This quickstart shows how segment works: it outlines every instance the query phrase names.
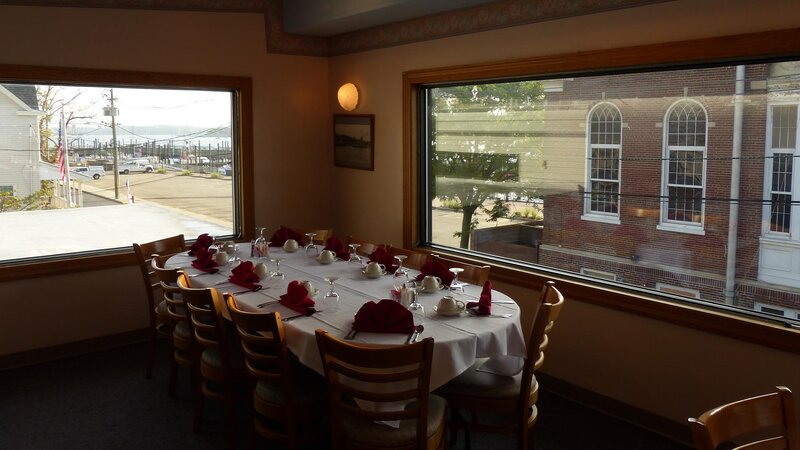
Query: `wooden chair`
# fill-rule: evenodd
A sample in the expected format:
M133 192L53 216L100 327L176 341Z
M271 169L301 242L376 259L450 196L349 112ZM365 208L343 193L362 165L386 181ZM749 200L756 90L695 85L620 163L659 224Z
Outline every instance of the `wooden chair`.
M415 344L395 346L370 346L351 343L337 339L323 330L316 330L316 337L328 386L331 406L333 448L340 449L346 442L347 448L366 449L434 449L444 446L444 430L446 414L446 402L440 397L429 394L430 368L433 351L433 338L427 338ZM363 409L356 404L357 400L376 403L376 408ZM398 429L375 421L399 421ZM404 409L396 409L397 402L401 404L409 402Z
M549 342L547 335L554 325L564 303L564 298L551 281L547 281L543 287L538 308L527 343L527 353L521 374L513 376L503 376L475 370L486 360L482 360L435 392L448 400L448 405L452 412L448 426L453 430L465 430L466 449L470 448L469 432L512 433L517 435L517 445L520 450L532 448L531 430L538 417L536 402L538 398L538 383L534 374L544 363L544 352ZM486 413L491 415L487 421Z
M146 366L146 377L151 379L154 363L156 343L159 336L171 337L173 324L166 311L166 305L161 302L156 303L157 296L156 291L161 287L152 270L151 259L153 254L164 255L170 255L186 250L184 237L182 234L155 241L140 244L134 243L133 248L138 263L145 288L148 307L149 323L148 337L149 341Z
M238 338L235 334L228 333L222 312L225 307L224 300L215 288L191 288L187 286L188 277L183 276L178 279L181 295L186 305L193 330L193 338L202 350L199 356L199 391L195 394L194 430L199 431L203 417L204 403L206 398L223 403L225 411L225 430L230 448L235 448L236 399L240 397L235 389L237 385L248 384L249 380Z
M398 255L406 255L407 257L403 262L403 266L409 268L418 269L427 262L428 255L424 253L420 253L410 250L402 248L390 246L389 249L390 252L393 256Z
M435 254L431 256L437 259L445 264L448 268L459 267L465 269L458 276L459 281L481 286L485 284L489 277L491 267L488 265L480 266L445 258Z
M379 246L379 245L348 235L347 238L348 241L347 244L360 244L356 251L357 254L363 256L367 256L373 253Z
M320 245L325 245L325 243L329 237L333 236L333 228L323 229L306 229L302 228L288 227L290 228L301 236L302 240L300 243L302 246L308 244L307 240L306 233L316 233L316 236L314 236L314 243Z
M697 450L717 450L723 443L725 449L769 450L800 450L800 437L793 396L792 392L787 387L777 386L775 392L729 403L706 412L697 418L688 418Z
M169 393L173 398L176 394L177 380L177 366L181 365L190 369L193 383L197 375L196 364L197 347L193 338L193 332L184 301L180 293L180 288L177 283L179 277L184 277L182 284L190 287L189 278L178 268L165 268L164 264L169 256L152 255L152 268L161 285L161 289L168 316L175 324L172 331L173 358L171 364L169 382Z
M318 425L327 411L327 397L324 378L301 364L286 347L286 336L279 312L267 313L253 313L241 311L232 294L225 294L228 310L239 334L247 370L258 381L252 394L252 403L254 411L253 428L259 435L271 441L280 442L292 450L305 443L322 443L328 436L311 427L302 428L302 424ZM269 426L268 422L281 422L283 427Z

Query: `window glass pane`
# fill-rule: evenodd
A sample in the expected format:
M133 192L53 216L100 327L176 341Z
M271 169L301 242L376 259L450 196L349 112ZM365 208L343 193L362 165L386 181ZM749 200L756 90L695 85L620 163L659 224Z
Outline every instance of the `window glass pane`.
M735 126L736 66L580 76L572 74L569 78L517 81L489 80L454 86L426 86L427 113L419 127L428 131L421 157L429 163L429 178L419 181L428 201L423 203L423 242L576 274L614 273L615 283L649 289L656 296L666 286L698 301L731 305L753 312L755 301L800 309L800 275L785 269L789 258L800 259L800 236L790 232L793 213L793 162L798 148L796 127L800 92L800 60L744 65L748 83L742 101L742 125ZM724 292L729 252L736 255L735 291ZM730 204L738 204L738 239L728 242ZM741 164L738 199L731 199L731 175L736 164ZM732 136L741 132L742 158L732 158ZM557 84L560 89L543 89Z
M112 88L105 86L71 86L17 83L0 85L0 186L12 186L12 190L0 189L0 227L5 231L0 247L2 261L80 253L119 248L130 248L131 242L144 242L182 233L190 240L203 232L222 237L238 234L234 211L234 168L238 164L232 131L233 92L186 89Z

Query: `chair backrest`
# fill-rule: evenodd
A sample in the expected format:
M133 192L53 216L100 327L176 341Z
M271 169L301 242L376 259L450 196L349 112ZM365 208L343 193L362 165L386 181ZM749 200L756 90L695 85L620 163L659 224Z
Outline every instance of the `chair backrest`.
M167 312L171 319L178 321L187 321L188 317L185 312L185 305L180 293L180 288L177 283L179 277L184 276L182 271L177 268L165 268L164 265L169 256L152 255L151 265L157 279L160 283L160 288L163 294L163 298L166 304ZM188 280L186 284L188 287Z
M544 351L549 343L548 334L553 327L556 319L557 319L564 304L564 297L556 288L553 281L546 281L543 287L537 305L537 309L527 341L527 354L523 367L521 383L521 393L524 397L527 393L527 403L526 408L535 403L538 393L537 385L533 384L533 373L543 365L544 357Z
M389 250L392 256L399 255L406 255L407 257L403 263L403 266L415 269L418 269L424 265L427 260L428 255L424 253L421 253L406 249L397 247L390 246Z
M348 235L347 238L348 241L347 244L360 244L356 251L356 253L363 256L367 256L373 253L380 245L370 242Z
M291 370L289 354L286 345L286 337L281 317L279 312L265 313L261 312L257 313L246 312L240 309L233 294L225 294L225 298L229 312L238 332L245 359L245 364L248 370L254 377L278 384L282 381L291 381ZM284 390L293 389L293 383L283 383ZM288 398L293 398L293 392L286 392Z
M488 265L480 266L449 259L436 255L431 255L436 258L449 268L458 267L465 269L458 276L459 281L465 282L481 286L488 280L491 267Z
M426 449L428 404L430 373L434 342L430 337L414 344L394 346L371 346L345 342L321 330L316 330L316 336L329 391L334 431L335 435L341 432L341 420L355 416L371 421L416 420L416 448ZM352 403L348 399L377 403L375 408L364 409ZM381 408L380 404L410 403L405 410L395 407Z
M160 283L156 278L155 274L152 268L152 255L171 255L185 250L186 248L184 237L182 234L155 241L144 243L134 243L133 248L140 270L146 291L150 314L151 326L155 325L155 291L160 287Z
M217 348L224 368L228 371L232 369L230 348L227 335L225 331L225 321L222 312L225 307L223 298L215 288L188 288L188 277L184 276L178 278L178 283L183 301L185 302L196 343L205 348Z
M787 387L777 386L776 392L732 402L706 412L697 418L688 418L697 450L716 450L720 444L726 443L725 448L755 450L800 450L800 439L794 401L792 392ZM745 437L746 441L741 442L736 438Z

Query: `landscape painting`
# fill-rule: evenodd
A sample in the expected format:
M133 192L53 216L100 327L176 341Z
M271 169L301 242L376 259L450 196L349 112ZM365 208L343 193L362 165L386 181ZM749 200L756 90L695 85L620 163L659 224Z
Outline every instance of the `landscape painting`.
M374 170L374 115L334 115L334 162L336 166L368 170Z

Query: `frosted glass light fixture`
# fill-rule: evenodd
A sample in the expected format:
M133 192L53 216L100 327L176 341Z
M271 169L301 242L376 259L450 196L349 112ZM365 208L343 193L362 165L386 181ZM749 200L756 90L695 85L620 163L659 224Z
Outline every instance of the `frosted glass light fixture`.
M341 86L338 91L337 95L338 101L340 105L343 109L347 111L351 111L355 110L358 105L359 98L359 94L358 89L353 83L346 83Z

